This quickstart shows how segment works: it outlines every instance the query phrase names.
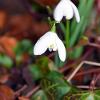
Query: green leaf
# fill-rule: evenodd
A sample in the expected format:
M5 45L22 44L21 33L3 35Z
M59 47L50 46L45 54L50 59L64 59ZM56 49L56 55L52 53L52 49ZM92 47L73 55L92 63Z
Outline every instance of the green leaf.
M32 64L28 66L31 73L33 77L33 79L37 80L42 78L46 75L51 71L53 71L57 70L57 69L52 61L47 58L49 57L43 56L41 57L38 59L37 59L35 64Z
M49 66L49 58L45 56L43 56L39 58L36 63L37 65L41 71L44 76L46 74L50 71Z
M47 67L49 62L49 58L45 56L40 57L37 61L37 65L39 66L43 66Z
M65 36L66 32L66 28L62 22L59 23L63 33L64 33Z
M94 98L94 94L90 93L85 93L87 94L83 94L80 99L81 100L96 100Z
M81 100L100 100L100 90L98 91L91 92L85 93L84 92L80 99Z
M100 95L100 90L96 90L95 93L96 95Z
M65 95L63 100L100 100L100 90L89 91L87 90L83 91L76 88L74 92L70 91L67 95Z
M0 55L0 64L1 64L5 67L10 69L11 67L12 69L13 62L11 58L5 55Z
M43 74L40 69L37 65L33 64L34 65L29 65L29 69L32 75L34 80L37 80L41 78L42 77L43 77L42 73Z
M32 100L48 100L46 94L45 95L44 91L40 90L34 94L31 99Z
M73 59L79 58L81 55L83 51L83 47L81 46L77 48L76 48L72 51L68 54L70 54L70 58Z
M20 41L14 49L15 53L18 55L20 55L24 53L32 54L33 50L32 51L33 47L33 46L30 40L25 40L25 39L21 41Z
M57 68L53 62L53 61L48 58L49 57L43 56L39 58L36 62L36 63L40 69L43 73L43 74L47 74L48 72L53 70L57 70Z
M95 99L96 100L100 100L100 90L96 90L95 93L94 97Z
M80 0L79 8L79 12L81 17L80 23L77 24L75 20L75 18L71 25L71 34L72 32L70 42L70 47L72 47L81 36L84 32L86 28L89 23L90 19L89 21L90 18L89 17L93 6L94 0ZM85 6L85 11L84 9Z
M66 64L60 60L57 52L55 54L55 64L57 68L60 68L64 66L62 65Z
M51 71L53 72L50 72L46 75L44 79L42 79L41 84L42 89L44 90L50 99L51 100L61 100L65 94L69 92L71 88L69 84L62 78L64 78L63 75L55 71Z
M63 100L78 100L82 93L82 91L76 87L75 86L71 86L70 84L71 88L70 90L63 98Z

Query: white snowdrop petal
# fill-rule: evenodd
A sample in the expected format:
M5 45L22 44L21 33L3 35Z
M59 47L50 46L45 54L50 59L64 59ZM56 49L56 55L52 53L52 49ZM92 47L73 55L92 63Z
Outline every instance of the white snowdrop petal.
M34 55L40 55L44 53L47 49L47 43L46 45L47 41L45 44L45 41L41 39L39 39L35 45L33 51Z
M56 7L54 11L54 15L53 13L54 19L58 22L60 22L62 20L63 16L63 2L61 0L58 5Z
M70 1L69 1L71 6L72 6L76 20L78 22L80 22L80 17L77 7Z
M57 35L56 39L56 43L58 50L59 57L61 61L65 61L66 57L66 51L65 47L63 43L59 38Z
M33 49L34 55L40 55L44 53L47 49L46 43L45 45L43 42L42 40L42 42L39 40L38 40L34 47L34 51Z
M47 50L48 46L52 40L51 35L53 33L48 32L42 36L37 42L34 47L33 51L34 55L41 55L42 54Z
M66 18L67 19L71 19L72 18L74 13L73 10L73 9L69 2L71 1L67 0L66 1L64 0L63 3L64 3L63 6L63 11L64 15Z

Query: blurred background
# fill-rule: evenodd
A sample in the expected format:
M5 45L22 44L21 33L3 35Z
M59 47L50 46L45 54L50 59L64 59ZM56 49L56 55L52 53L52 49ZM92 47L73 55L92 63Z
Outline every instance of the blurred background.
M80 24L77 24L75 19L70 19L70 43L68 48L66 48L67 52L67 58L64 63L60 61L57 53L48 51L44 54L40 56L33 56L33 49L34 45L39 38L44 34L51 29L50 20L54 21L53 16L53 11L57 4L58 4L59 0L0 0L0 100L100 100L100 90L99 92L100 84L100 67L93 65L84 64L78 72L71 81L71 85L66 81L75 68L83 61L89 61L93 62L100 63L100 0L70 0L78 7L81 18ZM61 23L56 25L57 32L59 37L65 42L66 26L66 21L64 18ZM94 95L91 95L89 91L95 91ZM82 92L80 95L73 95L73 94ZM86 96L83 91L83 90L85 90Z

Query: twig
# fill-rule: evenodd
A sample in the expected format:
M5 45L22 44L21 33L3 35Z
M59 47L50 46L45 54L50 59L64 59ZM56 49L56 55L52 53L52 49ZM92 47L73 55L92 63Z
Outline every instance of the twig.
M100 66L100 63L93 62L89 61L82 61L78 66L72 73L68 78L67 80L69 83L72 79L82 66L84 64L92 65L99 66Z
M90 86L78 85L80 86L76 86L77 88L86 89L90 89ZM97 87L94 87L94 89L97 89Z
M97 69L92 69L88 71L82 72L77 73L75 76L75 77L85 74L96 73L100 73L100 68L95 68Z
M100 77L100 73L98 76L97 74L97 78L95 75L94 81L93 79L91 83L92 88L90 89L94 90L95 84L96 86L97 81Z
M29 97L33 94L40 89L40 86L36 86L36 87L31 90L31 91L26 94L26 97Z
M90 90L93 91L95 87L95 86L96 74L95 75L94 73L93 78L90 84Z
M91 46L95 47L100 49L100 45L95 43L90 43L89 41L88 45Z
M93 51L95 49L92 48L88 50L80 59L80 61L75 62L77 61L75 61L63 66L62 68L61 66L60 72L63 73L68 70L70 69L76 64L86 59L86 57L87 59L89 55L90 57L90 55Z
M100 74L96 77L95 81L95 85L97 82L100 78Z
M15 96L19 96L23 90L24 91L28 86L26 85L25 84L22 88L15 92Z

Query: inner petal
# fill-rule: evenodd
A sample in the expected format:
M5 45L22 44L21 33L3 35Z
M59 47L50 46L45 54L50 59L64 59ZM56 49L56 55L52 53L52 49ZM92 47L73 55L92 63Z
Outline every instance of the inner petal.
M57 49L57 48L56 44L52 43L54 44L49 45L48 48L50 52L52 51L56 51Z
M48 49L51 53L53 50L52 48L48 48Z

